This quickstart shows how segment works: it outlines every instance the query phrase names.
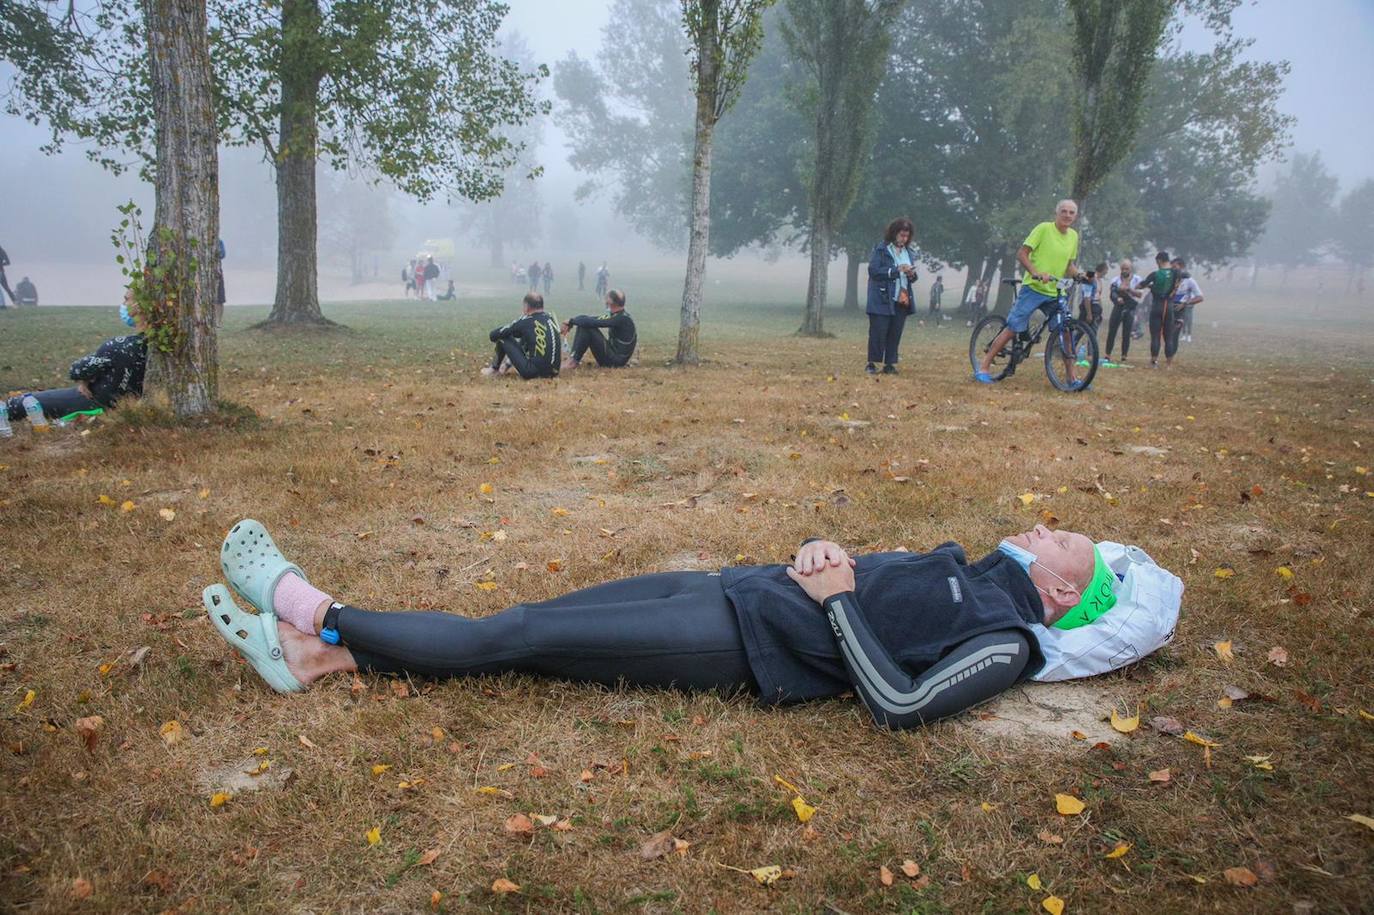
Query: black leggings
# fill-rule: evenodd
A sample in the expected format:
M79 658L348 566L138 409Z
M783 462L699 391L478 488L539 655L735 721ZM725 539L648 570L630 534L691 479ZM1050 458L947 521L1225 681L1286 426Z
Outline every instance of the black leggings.
M1121 355L1123 359L1128 357L1131 335L1135 318L1135 305L1114 304L1109 319L1109 329L1106 347L1106 355L1110 359L1119 328L1121 332Z
M41 405L45 416L50 419L59 418L78 411L101 408L102 405L88 398L75 387L31 392ZM26 416L22 403L22 398L27 395L17 395L9 398L5 403L9 420L13 422L22 419Z
M628 361L628 354L622 357L611 353L605 336L599 328L591 328L578 326L575 330L570 356L574 362L580 362L589 348L597 364L603 367L623 367Z
M556 373L552 367L545 367L537 364L529 358L516 340L510 339L502 339L497 342L493 364L493 368L499 369L503 361L509 361L521 378L527 380L538 377L553 377Z
M1177 351L1181 323L1178 319L1177 307L1171 304L1157 303L1151 305L1149 320L1151 339L1151 358L1153 362L1158 358L1162 336L1166 359L1172 359ZM1167 307L1167 320L1165 315Z
M514 606L489 617L474 619L441 612L378 613L345 606L338 614L336 628L362 671L448 677L518 672L603 684L757 693L735 612L725 594L718 573L672 572L634 577L581 590L544 602Z

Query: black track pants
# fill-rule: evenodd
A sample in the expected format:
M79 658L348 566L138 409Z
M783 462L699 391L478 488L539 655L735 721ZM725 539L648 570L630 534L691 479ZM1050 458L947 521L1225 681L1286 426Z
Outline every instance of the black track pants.
M75 387L31 392L41 405L45 416L49 419L59 418L77 411L101 408L100 404L88 398ZM23 395L16 395L6 401L7 414L11 423L26 417L22 403Z
M1179 334L1181 325L1177 318L1175 305L1152 304L1149 319L1151 343L1151 360L1157 361L1162 341L1166 358L1172 359L1177 351Z
M1119 328L1121 332L1121 355L1124 360L1128 355L1135 315L1135 305L1127 306L1119 304L1114 304L1109 319L1109 331L1106 346L1106 355L1110 359Z
M896 365L898 361L898 351L908 312L900 308L894 308L894 315L885 315L869 314L868 363L875 364Z
M580 363L584 355L589 349L598 365L604 367L624 367L629 357L617 357L610 352L607 339L599 328L592 328L576 326L570 355L572 360Z
M690 689L757 692L733 607L725 596L719 575L701 572L675 572L640 576L581 590L545 602L518 605L479 620L441 612L380 613L344 606L335 622L342 639L362 671L450 677L520 672L587 682Z

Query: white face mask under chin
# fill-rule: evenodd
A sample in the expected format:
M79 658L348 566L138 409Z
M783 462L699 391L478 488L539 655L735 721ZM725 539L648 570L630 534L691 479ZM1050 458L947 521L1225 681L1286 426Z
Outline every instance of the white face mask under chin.
M1029 577L1031 564L1038 564L1040 568L1060 581L1077 595L1080 590L1037 559L1034 553L1014 543L1009 539L1004 539L999 543L998 550L1018 562ZM1049 592L1035 584L1032 579L1033 586L1043 595L1050 597Z

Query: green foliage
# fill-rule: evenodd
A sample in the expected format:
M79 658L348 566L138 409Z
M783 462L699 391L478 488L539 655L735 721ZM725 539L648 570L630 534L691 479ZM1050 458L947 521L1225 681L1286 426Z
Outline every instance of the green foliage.
M737 99L748 75L750 63L757 53L762 42L762 14L776 0L680 0L682 26L688 38L691 73L699 91L709 92L711 121L718 121Z
M197 265L196 256L182 257L174 233L167 227L154 227L153 238L145 240L141 223L142 211L132 200L117 207L122 218L110 236L117 253L115 259L133 296L133 309L143 321L145 338L154 349L165 354L177 353L185 337L179 301L182 290L188 288Z
M1141 115L1147 83L1175 5L1175 0L1067 0L1073 26L1072 61L1078 92L1075 98L1073 196L1081 200L1097 189L1110 171L1129 154L1141 124Z
M501 132L544 111L533 90L548 70L526 71L495 53L495 35L507 7L491 0L335 0L320 7L315 0L210 0L210 43L216 83L216 116L223 143L261 147L273 161L291 152L278 147L283 81L295 77L318 86L318 97L310 101L319 127L318 154L335 169L356 168L378 172L421 201L443 194L481 200L500 193L502 174L520 152ZM19 72L5 100L9 109L51 126L50 152L72 137L93 142L87 155L116 172L138 159L149 174L154 136L141 8L136 0L100 0L87 12L58 17L43 0L23 0L12 4L24 13L24 32L43 39L38 56L18 53L7 36L0 49ZM281 24L286 6L303 12L285 32Z
M1288 170L1278 176L1271 198L1272 210L1268 223L1256 251L1257 258L1288 268L1315 264L1332 236L1335 198L1339 181L1327 170L1318 153L1295 153L1291 159Z
M1332 241L1335 253L1352 268L1361 269L1374 265L1374 180L1367 179L1346 194L1341 200L1334 225Z
M568 136L571 165L587 177L576 190L577 199L584 200L609 190L616 212L640 233L664 247L680 245L685 239L689 205L694 108L690 73L682 62L690 52L676 0L614 0L594 63L573 52L555 67L553 88L560 102L554 119Z

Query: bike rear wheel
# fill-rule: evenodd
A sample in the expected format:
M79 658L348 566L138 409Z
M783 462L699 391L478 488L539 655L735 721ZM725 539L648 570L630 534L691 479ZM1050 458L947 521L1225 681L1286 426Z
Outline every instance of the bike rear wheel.
M1077 392L1086 389L1092 382L1100 364L1099 349L1095 333L1090 325L1080 320L1072 319L1062 322L1058 329L1049 330L1045 351L1045 371L1050 382L1058 391ZM1070 365L1073 373L1070 381Z
M969 355L972 369L975 373L981 370L981 363L984 356L1006 325L1005 317L997 315L989 315L978 322L973 331L970 342ZM1003 379L1007 374L1011 361L1011 351L1014 341L1009 342L993 361L989 369L989 374L995 382Z

